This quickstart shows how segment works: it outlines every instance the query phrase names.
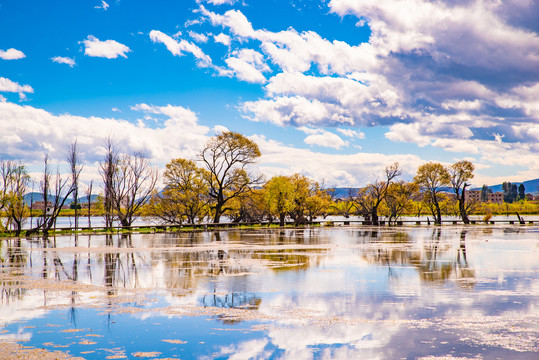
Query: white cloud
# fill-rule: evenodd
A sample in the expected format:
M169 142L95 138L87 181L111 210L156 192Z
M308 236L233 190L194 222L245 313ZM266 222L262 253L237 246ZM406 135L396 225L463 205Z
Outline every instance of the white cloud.
M232 5L236 2L238 1L236 0L203 0L206 2L215 5L221 5L225 4Z
M179 42L167 35L160 31L156 30L152 30L150 33L150 39L155 43L161 43L165 45L168 51L170 51L173 55L178 56L182 56L184 52L190 53L195 56L197 60L197 64L201 67L211 67L212 63L211 58L207 55L196 45L183 39Z
M229 46L231 43L231 37L223 33L221 33L219 34L214 36L214 40L216 43L220 43L226 46Z
M193 157L207 140L210 129L199 124L196 114L190 110L180 106L160 106L141 104L134 106L134 110L159 117L157 123L150 127L115 118L85 117L67 114L58 115L30 106L22 106L8 102L0 102L0 134L8 134L12 137L0 151L29 164L39 162L44 152L48 152L53 160L62 163L65 158L65 150L67 145L77 137L81 146L81 156L89 165L102 160L104 140L111 136L121 149L128 152L143 151L153 162L166 163L173 157Z
M381 176L384 167L398 161L407 174L415 174L417 167L424 161L416 155L407 154L386 155L382 153L357 153L344 155L340 154L329 154L285 145L277 141L268 139L264 136L257 135L249 137L259 145L262 155L259 162L260 170L269 177L276 174L287 175L295 173L301 173L318 181L322 181L331 186L363 186ZM274 167L278 163L280 167Z
M306 127L299 127L298 130L302 131L309 135L303 140L306 144L338 149L349 146L349 143L343 140L337 135L326 130L320 129L314 129Z
M101 41L95 37L90 34L87 39L82 41L85 46L85 55L93 57L101 57L111 59L116 58L120 56L127 58L126 53L131 52L130 48L116 41L112 40Z
M353 138L363 139L365 138L365 134L363 132L355 130L339 128L336 130L345 136Z
M195 40L196 42L205 43L208 41L208 36L204 35L206 34L197 33L192 31L188 31L189 36Z
M229 130L228 128L222 125L217 125L212 128L214 129L212 129L215 134L219 134L221 133L228 132Z
M76 64L74 59L67 57L63 57L57 56L50 59L54 62L62 64L66 64L70 66L71 67L75 66Z
M107 4L104 0L102 0L101 5L98 5L93 8L100 9L102 9L106 11L108 10L109 6L108 2Z
M0 77L0 92L9 92L18 93L21 101L26 99L26 93L33 93L34 91L32 87L28 85L21 85L6 78L2 77Z
M249 49L242 49L242 50L234 52L231 57L227 58L225 61L228 66L235 74L238 79L253 83L263 83L267 81L263 73L271 71L264 61L263 55L255 50Z
M0 50L0 58L4 60L15 60L23 58L27 56L21 51L13 48L11 48L4 51L5 50Z
M231 52L227 65L240 80L265 83L266 96L256 101L248 101L240 105L245 117L255 121L266 121L281 126L391 126L385 137L394 141L414 142L422 146L438 146L451 151L459 151L458 147L450 145L453 140L467 140L461 149L482 153L481 149L472 140L494 140L491 133L506 134L505 142L520 142L534 144L539 136L539 101L539 72L539 35L533 25L533 15L539 8L534 2L452 1L403 0L398 2L386 0L333 0L328 3L331 12L341 16L351 15L370 28L371 34L367 42L352 45L338 40L329 41L313 31L298 32L292 28L276 32L255 28L240 10L230 10L220 14L200 6L197 12L214 26L223 28L238 47ZM264 74L235 59L234 53L240 52L245 45L263 55L275 75L266 80ZM221 69L219 75L230 76L230 72ZM227 38L223 41L230 46Z

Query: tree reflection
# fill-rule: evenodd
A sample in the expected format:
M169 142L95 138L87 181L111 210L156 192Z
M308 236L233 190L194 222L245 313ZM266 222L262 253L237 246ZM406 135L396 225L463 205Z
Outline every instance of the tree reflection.
M0 260L2 280L0 282L2 286L1 299L1 304L3 305L18 299L22 299L26 292L26 290L21 286L22 282L16 279L17 275L23 275L27 261L27 255L22 246L21 239L18 238L1 241L0 239Z
M419 249L413 247L407 232L400 233L372 231L358 233L357 235L362 242L368 244L379 244L374 247L367 247L361 256L371 263L376 263L388 267L388 277L396 277L398 273L393 271L392 266L412 266L416 268L420 279L425 282L444 282L452 278L459 280L475 278L474 270L469 267L466 251L466 236L467 230L461 230L458 247L453 246L452 242L443 241L441 227L433 228L429 240L425 241ZM473 282L457 282L461 287L473 287ZM410 244L410 246L384 246L384 244Z

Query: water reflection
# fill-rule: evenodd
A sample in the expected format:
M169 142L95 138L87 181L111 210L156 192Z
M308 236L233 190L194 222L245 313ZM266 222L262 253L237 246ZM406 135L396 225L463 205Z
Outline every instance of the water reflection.
M388 358L374 355L385 347L393 348L408 334L413 334L415 342L438 330L436 345L475 335L478 347L485 346L487 329L498 325L500 333L509 334L510 326L521 326L524 321L514 314L524 314L529 319L538 319L536 305L539 298L539 251L536 227L521 227L517 231L502 227L470 227L402 228L322 228L149 234L84 235L2 240L0 249L2 294L0 319L5 324L24 319L36 319L54 307L62 306L68 309L68 321L74 327L83 322L81 309L96 307L105 311L107 326L113 328L112 315L119 311L159 311L176 316L192 311L209 316L225 326L243 326L254 318L272 323L263 338L238 340L233 347L239 354L252 342L261 349L258 353L284 354L288 357L359 356ZM458 336L444 324L458 324L456 316L466 329ZM497 316L492 323L470 323L472 319L488 319ZM538 327L531 326L531 339L537 339ZM231 349L217 348L210 355L223 354ZM154 298L150 301L142 299L148 295ZM467 349L476 345L467 343Z

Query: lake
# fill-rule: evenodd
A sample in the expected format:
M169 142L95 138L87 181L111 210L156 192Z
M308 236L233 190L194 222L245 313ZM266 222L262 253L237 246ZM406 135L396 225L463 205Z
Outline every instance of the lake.
M21 354L36 348L88 359L388 359L536 359L539 351L539 227L535 225L517 226L469 226L368 227L352 226L295 229L265 229L146 234L78 235L28 239L2 239L0 251L2 290L0 312L0 359L14 341L22 346L13 351Z

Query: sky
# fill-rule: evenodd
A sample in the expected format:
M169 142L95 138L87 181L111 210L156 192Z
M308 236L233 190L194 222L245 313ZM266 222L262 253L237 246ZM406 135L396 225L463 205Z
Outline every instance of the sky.
M472 161L476 167L473 185L539 179L539 3L531 0L436 0L186 0L176 1L98 0L76 1L0 0L0 160L21 160L35 176L40 172L45 152L64 172L68 145L77 140L84 165L82 182L99 181L98 165L103 158L105 141L109 136L123 153L144 152L152 164L162 169L173 157L195 159L209 138L226 130L239 132L256 142L262 153L257 169L267 177L301 173L330 186L362 186L381 178L384 167L398 161L404 170L403 179L412 180L418 166L430 160L450 164L463 159Z

